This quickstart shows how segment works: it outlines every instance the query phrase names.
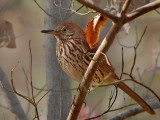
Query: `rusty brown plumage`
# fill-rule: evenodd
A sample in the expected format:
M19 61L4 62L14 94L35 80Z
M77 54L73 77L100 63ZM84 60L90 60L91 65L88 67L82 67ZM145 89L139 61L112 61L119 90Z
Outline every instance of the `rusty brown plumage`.
M78 81L76 82L81 82L81 81L88 66L90 62L92 57L98 48L99 44L94 45L94 49L90 49L90 48L87 42L85 33L77 24L71 23L61 23L61 24L57 26L54 30L44 30L41 32L51 34L55 36L57 40L56 51L57 58L60 65L66 74L72 78L72 79ZM109 83L114 82L118 80L118 78L114 72L113 71L111 63L107 59L106 61L105 56L103 62L105 62L107 65L100 64L95 74L91 84L93 86L102 81L104 77L111 73L111 77L110 75L105 81L104 79L104 83ZM136 102L147 112L152 115L156 114L155 113L153 109L137 94L123 82L120 82L117 86L127 94Z

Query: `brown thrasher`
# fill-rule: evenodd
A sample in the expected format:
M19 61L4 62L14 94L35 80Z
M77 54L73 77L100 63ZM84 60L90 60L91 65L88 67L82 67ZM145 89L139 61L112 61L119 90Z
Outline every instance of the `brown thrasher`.
M55 36L57 40L56 51L57 58L60 65L66 74L70 76L72 79L77 81L80 83L91 60L91 58L86 54L94 53L91 56L95 53L99 46L100 45L96 44L94 49L90 49L86 39L86 35L85 33L77 24L73 23L69 23L65 22L67 23L62 23L59 25L53 30L43 30L40 32L51 34ZM109 73L113 73L105 81L104 79L104 83L109 83L117 81L117 76L114 74L111 63L107 60L104 59L103 61L105 61L107 65L108 66L100 64L98 69L97 70L91 83L92 86L96 86L96 84L102 81L104 77L108 75ZM145 111L152 115L155 114L154 110L137 94L123 82L119 82L117 86L121 89L140 105Z

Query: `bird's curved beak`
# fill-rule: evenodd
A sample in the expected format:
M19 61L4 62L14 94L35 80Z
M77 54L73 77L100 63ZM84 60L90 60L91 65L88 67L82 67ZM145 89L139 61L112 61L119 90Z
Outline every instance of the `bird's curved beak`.
M43 30L40 32L50 34L54 34L55 31L53 30Z

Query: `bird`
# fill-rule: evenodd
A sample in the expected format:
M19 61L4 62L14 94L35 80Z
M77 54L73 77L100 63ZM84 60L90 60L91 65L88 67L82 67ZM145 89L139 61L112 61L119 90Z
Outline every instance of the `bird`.
M87 43L85 31L78 25L74 23L70 22L64 22L60 24L54 29L47 30L43 30L40 32L44 33L54 35L57 41L56 46L56 54L58 62L61 67L66 74L72 79L80 83L82 83L81 82L89 64L91 61L99 46L99 43L95 44L93 49L90 48L88 43ZM91 87L93 86L97 86L97 84L101 83L102 85L118 81L118 76L114 73L113 68L111 63L107 57L105 57L102 62L106 64L100 64L94 75L93 79L91 83ZM123 82L120 82L116 85L129 96L136 102L147 112L152 115L156 114L155 113L155 112L147 102L136 93L127 85ZM107 79L104 78L108 75ZM111 74L111 75L108 74L112 73Z

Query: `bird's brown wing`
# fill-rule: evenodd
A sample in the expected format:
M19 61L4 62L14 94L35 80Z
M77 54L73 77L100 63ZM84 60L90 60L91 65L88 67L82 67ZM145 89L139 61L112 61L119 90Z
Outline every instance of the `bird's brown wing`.
M115 84L128 95L136 102L147 112L152 115L156 114L155 113L154 111L143 99L128 86L123 82L119 82L118 84ZM112 65L108 58L105 55L101 63L102 64L100 64L98 69L99 69L104 72L106 76L109 73L111 73L111 75L108 79L104 80L104 84L105 82L108 83L115 82L119 80L119 78L115 73L113 69ZM95 53L97 50L99 46L98 42L97 44L96 44L94 49L90 49L90 47L86 44L89 44L85 41L83 41L83 44L85 44L86 48L85 48L88 52ZM95 55L90 55L90 57L92 57Z
M152 115L156 114L155 113L153 109L146 103L146 100L145 102L143 98L142 98L136 93L128 86L123 82L119 82L118 84L115 84L128 95L136 102L147 112ZM111 73L113 78L114 78L114 80L115 82L119 80L118 76L117 76L112 68L112 66L109 60L108 59L108 58L104 59L103 62L104 62L108 65L102 64L100 64L99 67L101 70L102 68L104 72L106 71ZM110 82L106 80L104 82L108 83ZM113 82L113 79L110 81Z

